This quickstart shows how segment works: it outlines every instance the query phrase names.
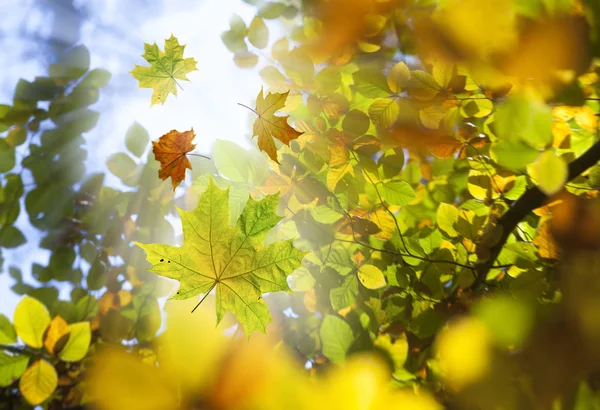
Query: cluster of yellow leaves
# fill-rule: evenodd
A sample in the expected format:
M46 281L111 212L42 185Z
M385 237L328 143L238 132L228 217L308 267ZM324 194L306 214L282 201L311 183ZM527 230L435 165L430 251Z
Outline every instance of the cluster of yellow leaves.
M168 329L162 337L155 356L151 351L140 351L136 354L113 348L100 351L90 377L90 398L97 408L107 410L156 410L194 407L228 409L252 408L257 409L374 409L388 407L419 410L442 409L426 392L415 392L410 389L400 390L391 386L389 368L382 362L370 356L358 355L319 378L319 383L313 383L308 373L300 367L273 337L257 335L250 341L227 338L222 335L223 325L216 329L206 313L212 308L205 303L195 315L188 313L193 304L185 301L168 301L166 308L168 315Z
M519 0L492 0L483 2L475 0L451 0L445 2L436 9L431 18L420 18L416 24L417 42L422 54L465 63L491 86L498 86L507 81L527 83L546 93L555 86L569 82L587 69L591 56L587 43L589 27L578 6L568 7L568 2L561 2L566 5L529 21L523 17L531 12Z
M28 356L8 356L0 352L0 361L4 366L12 362L13 367L10 379L16 379L20 377L19 386L22 395L32 405L39 405L48 399L58 386L59 380L58 374L53 364L54 360L70 363L82 360L87 354L91 340L90 322L84 322L69 324L57 314L52 320L46 307L34 298L25 296L14 311L14 325L16 334L27 347L39 352L35 359L28 367ZM16 339L9 338L2 342L16 343ZM3 374L0 379L4 380L7 376Z

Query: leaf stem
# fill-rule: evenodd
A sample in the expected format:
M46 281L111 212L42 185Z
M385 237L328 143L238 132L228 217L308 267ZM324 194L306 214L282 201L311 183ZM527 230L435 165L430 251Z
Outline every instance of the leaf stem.
M241 103L236 103L239 105L246 108L254 113L258 116L260 117L260 114L256 111L248 106Z
M192 309L191 313L193 313L203 302L210 293L216 286L218 282L216 281L215 281L203 296L196 306Z
M205 155L192 153L187 153L187 155L200 157L211 160L211 157Z

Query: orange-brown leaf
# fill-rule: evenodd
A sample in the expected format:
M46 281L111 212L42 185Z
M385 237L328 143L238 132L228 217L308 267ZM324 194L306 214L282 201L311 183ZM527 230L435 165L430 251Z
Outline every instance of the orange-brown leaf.
M172 130L159 138L158 142L153 142L153 150L156 160L160 162L161 166L158 174L161 180L165 180L170 176L172 180L173 190L185 179L185 172L187 168L192 169L191 164L186 154L194 149L196 145L191 143L195 136L193 129L189 131L180 132Z
M287 123L288 116L275 116L275 112L284 107L289 92L283 93L269 93L264 98L262 88L256 100L256 110L255 112L258 116L254 123L253 130L253 135L258 136L258 146L260 150L266 152L272 160L278 163L277 154L277 150L274 142L274 138L287 145L293 140L298 138L303 133L297 131Z
M57 314L52 321L46 332L44 340L44 345L46 349L49 353L54 354L58 353L64 346L67 341L67 338L69 334L69 327L66 321L61 317Z
M418 127L402 124L397 124L392 131L392 138L398 145L420 154L429 153L433 154L435 157L444 159L452 157L455 153L459 151L463 144L462 142L451 136L443 134L436 130L429 130L422 127Z

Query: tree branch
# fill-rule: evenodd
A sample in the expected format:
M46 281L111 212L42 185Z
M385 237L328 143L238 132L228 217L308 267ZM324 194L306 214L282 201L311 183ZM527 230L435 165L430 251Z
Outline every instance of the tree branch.
M527 190L519 199L515 201L509 209L498 221L497 225L502 231L500 240L490 249L490 258L476 263L475 267L477 274L476 280L470 288L474 290L479 290L484 283L488 273L494 266L494 264L505 244L509 236L518 224L533 210L542 206L548 197L536 187L532 187ZM600 159L600 141L598 141L581 156L568 165L568 181L572 180L597 163Z

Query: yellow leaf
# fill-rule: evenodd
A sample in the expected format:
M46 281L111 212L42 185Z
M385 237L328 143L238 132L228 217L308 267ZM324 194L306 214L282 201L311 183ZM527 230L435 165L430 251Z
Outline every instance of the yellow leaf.
M537 248L538 254L541 258L552 259L558 259L559 253L557 245L552 235L550 227L550 223L546 220L541 224L536 233L533 243Z
M81 323L76 323L69 326L70 335L67 343L60 353L59 356L63 361L72 362L78 361L84 358L88 351L91 340L91 331L89 322L79 322Z
M89 376L90 394L93 401L97 404L99 409L112 410L162 410L179 408L176 391L171 388L170 379L157 368L144 363L133 356L122 351L114 350L108 350L103 352L101 359L97 361Z
M347 174L354 175L354 169L352 165L348 162L340 167L331 168L328 170L327 177L327 185L329 189L334 190L337 185Z
M435 347L440 367L444 377L454 388L459 389L478 380L489 370L491 358L491 335L484 323L477 319L467 318L462 318L441 331L437 338Z
M253 135L258 136L258 145L260 150L266 152L272 160L278 163L277 156L277 150L274 141L275 138L287 145L293 140L298 138L302 133L297 131L287 123L288 116L275 117L275 112L285 106L286 100L289 92L283 93L269 93L264 98L262 88L256 100L256 110L255 112L258 116L254 123L253 130Z
M61 317L57 314L51 322L45 337L44 344L47 351L54 354L61 350L63 344L64 346L65 337L69 335L69 327L66 321Z
M409 347L406 335L404 332L400 337L392 339L391 335L388 332L377 336L374 342L374 347L382 350L388 354L394 366L394 372L400 373L408 356Z
M386 285L386 281L382 271L374 265L367 264L359 267L358 273L358 277L361 282L366 288L371 289L380 289Z
M588 106L582 106L578 111L575 116L576 122L583 128L594 133L598 127L598 118L596 114L592 108Z
M17 334L26 345L35 348L41 348L43 345L43 339L44 333L51 321L50 316L46 308L42 303L31 297L25 295L16 308L14 314L14 324Z
M387 79L388 85L391 91L395 93L401 92L403 88L407 87L409 85L411 77L410 71L407 65L403 62L399 62L391 69L388 75Z
M549 196L558 193L564 186L567 181L568 175L568 167L565 161L550 150L542 152L533 164L528 165L527 169L529 175L536 183L541 191Z
M435 22L451 44L463 53L473 58L484 59L493 54L508 51L517 41L516 18L514 11L513 0L489 0L485 1L475 0L449 0L435 17Z
M42 359L36 362L25 371L21 377L19 385L21 393L23 396L30 404L35 406L40 404L49 398L57 387L58 379L57 373L54 367L48 362Z

